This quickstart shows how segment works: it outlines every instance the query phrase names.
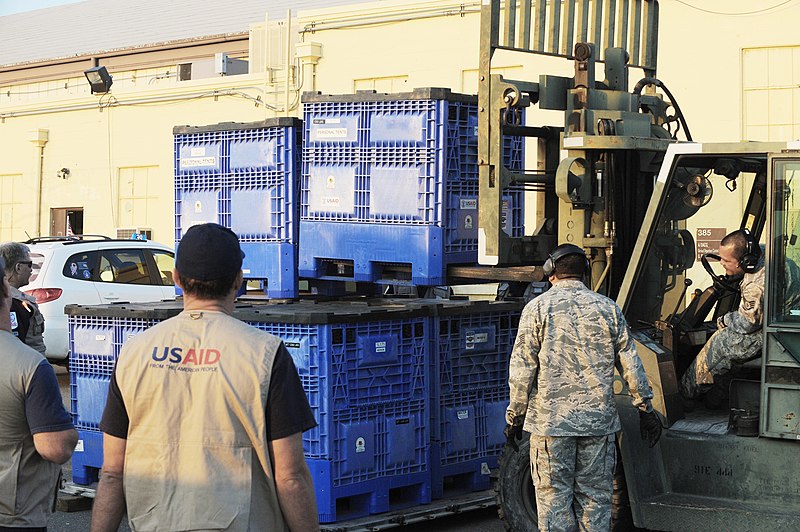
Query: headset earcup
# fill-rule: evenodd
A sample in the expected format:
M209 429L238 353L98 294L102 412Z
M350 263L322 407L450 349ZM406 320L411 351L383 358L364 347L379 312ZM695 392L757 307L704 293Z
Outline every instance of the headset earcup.
M550 277L553 274L554 270L554 264L551 256L549 256L547 260L545 262L543 266L543 271L546 277Z

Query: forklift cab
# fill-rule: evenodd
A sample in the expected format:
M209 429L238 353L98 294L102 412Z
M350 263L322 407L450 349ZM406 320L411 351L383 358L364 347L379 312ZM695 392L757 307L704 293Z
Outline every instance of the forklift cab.
M623 428L620 444L635 525L658 530L714 529L735 530L763 529L771 524L780 528L796 526L800 502L796 479L800 473L796 457L800 435L800 157L799 146L773 143L745 143L737 144L682 144L669 147L618 299L634 335L654 393L654 405L667 427L658 445L650 450L638 439L638 418L620 378L615 385ZM714 400L700 403L690 412L684 410L678 384L687 367L716 330L716 318L739 307L738 279L727 277L715 259L720 238L738 228L747 228L762 245L765 268L764 314L762 331L763 347L749 362L735 365L728 376L718 379Z

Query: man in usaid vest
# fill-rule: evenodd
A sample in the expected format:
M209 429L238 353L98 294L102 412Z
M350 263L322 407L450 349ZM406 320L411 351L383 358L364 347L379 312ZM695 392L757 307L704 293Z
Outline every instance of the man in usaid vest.
M116 530L126 509L132 530L226 530L313 531L319 529L312 479L303 456L302 433L316 425L292 359L280 339L232 318L236 293L243 280L242 253L235 233L215 223L190 227L178 246L174 276L184 295L184 312L133 337L123 347L109 387L108 401L99 427L104 433L104 463L93 511L92 531Z
M78 439L77 433L63 404L54 370L41 354L20 342L12 333L10 310L12 301L10 286L5 275L5 262L0 255L0 378L0 531L20 530L45 531L49 517L54 510L61 472L61 465L70 459Z

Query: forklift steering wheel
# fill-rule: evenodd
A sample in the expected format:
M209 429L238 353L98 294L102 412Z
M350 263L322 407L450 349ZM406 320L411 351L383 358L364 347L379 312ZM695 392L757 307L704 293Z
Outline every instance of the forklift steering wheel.
M719 261L720 259L719 255L708 253L701 256L701 262L704 269L711 277L714 283L714 284L727 291L735 292L739 292L739 284L740 278L736 276L732 277L725 275L720 275L714 272L710 264L708 258Z

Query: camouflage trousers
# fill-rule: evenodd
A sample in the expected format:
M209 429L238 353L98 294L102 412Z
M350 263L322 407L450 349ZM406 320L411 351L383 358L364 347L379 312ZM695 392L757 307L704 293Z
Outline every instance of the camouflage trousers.
M723 375L729 371L734 363L746 361L760 355L763 341L761 331L748 334L744 334L733 331L728 328L723 328L714 333L688 368L682 378L680 384L681 395L686 398L696 398L708 390L715 383L715 378Z
M611 524L611 506L614 468L616 459L615 436L611 434L606 436L560 437L531 435L530 444L532 475L536 497L539 531L544 532L570 531L609 532Z

